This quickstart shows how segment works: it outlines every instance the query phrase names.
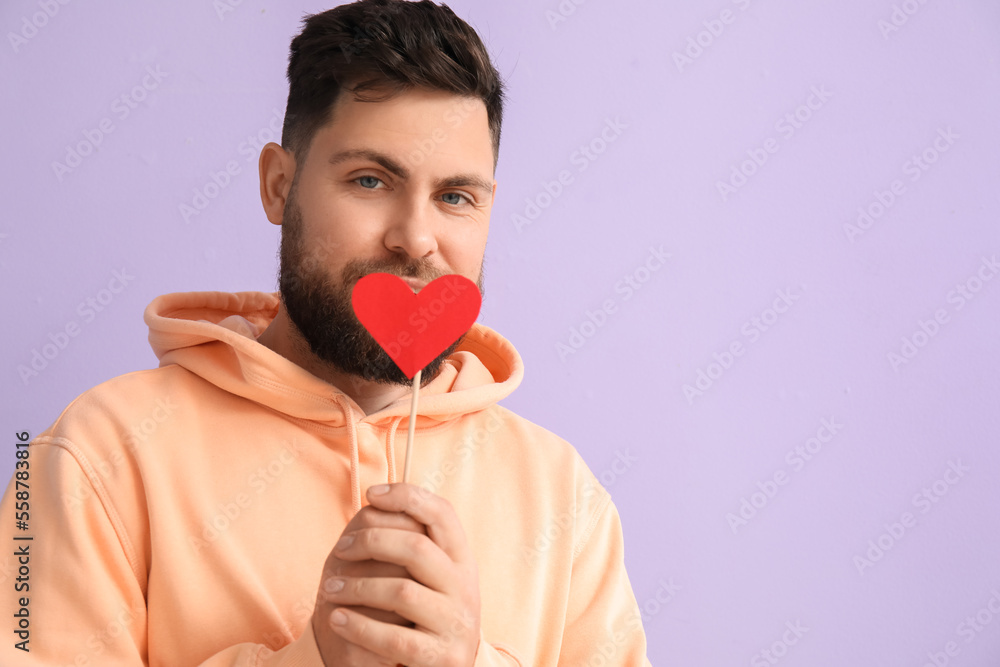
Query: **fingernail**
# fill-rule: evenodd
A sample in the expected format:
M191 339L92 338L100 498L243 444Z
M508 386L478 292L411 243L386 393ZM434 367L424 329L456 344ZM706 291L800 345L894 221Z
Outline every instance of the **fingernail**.
M344 612L338 609L332 613L331 620L334 625L341 626L346 625L347 621L347 616Z
M350 547L353 542L355 538L354 535L345 535L340 539L336 545L336 549L341 551L345 550Z
M343 579L333 578L326 580L324 590L329 593L336 593L340 591L345 587L345 583Z
M370 487L369 492L373 495L382 495L386 493L390 490L390 486L386 484Z

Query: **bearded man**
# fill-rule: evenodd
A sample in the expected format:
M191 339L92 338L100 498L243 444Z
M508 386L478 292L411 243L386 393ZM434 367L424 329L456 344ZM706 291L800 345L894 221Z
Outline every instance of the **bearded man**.
M522 380L522 360L508 340L478 324L425 368L416 423L412 483L401 482L400 424L408 417L411 384L353 315L350 295L359 278L374 272L395 273L417 292L438 276L461 275L483 288L482 266L496 184L503 101L502 83L477 33L447 8L428 1L364 0L309 17L291 45L288 100L281 144L267 144L259 158L261 200L268 220L282 228L279 294L203 292L165 295L151 302L145 316L160 367L115 378L82 394L25 451L32 478L30 541L11 534L14 521L3 521L5 544L22 546L32 568L23 599L3 595L6 616L25 640L3 643L2 664L135 666L351 666L648 665L640 613L626 574L620 518L609 496L570 444L496 404ZM12 479L0 511L13 518L19 498Z

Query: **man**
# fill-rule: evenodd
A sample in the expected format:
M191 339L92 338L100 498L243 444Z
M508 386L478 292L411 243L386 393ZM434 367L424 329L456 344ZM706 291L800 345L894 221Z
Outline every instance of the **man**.
M480 324L425 368L419 403L411 483L401 483L400 425L408 417L410 384L353 316L349 295L358 278L373 272L395 273L417 292L434 278L455 273L481 285L502 117L502 84L479 37L446 7L427 2L365 0L310 17L291 46L289 97L281 146L268 144L260 156L261 197L268 220L282 226L280 294L193 292L158 297L145 312L159 368L118 377L83 394L27 450L23 470L30 479L30 530L13 535L13 521L2 521L5 544L15 545L29 570L18 595L2 596L14 633L3 646L1 664L46 665L279 666L458 665L648 665L639 611L624 568L620 520L610 499L570 444L495 404L521 382L522 362L510 343ZM14 479L2 500L4 518L21 510Z

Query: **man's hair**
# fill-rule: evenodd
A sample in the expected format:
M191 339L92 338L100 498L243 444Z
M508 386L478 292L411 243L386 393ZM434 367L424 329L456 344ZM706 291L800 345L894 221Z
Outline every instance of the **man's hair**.
M503 106L504 86L483 43L475 31L446 5L437 5L429 0L414 2L402 0L361 0L303 18L303 31L292 40L288 67L289 93L282 134L282 146L293 153L298 161L304 158L316 132L331 119L331 111L342 90L350 91L360 102L378 102L415 87L450 92L460 96L481 99L486 107L494 157L494 169L498 158Z

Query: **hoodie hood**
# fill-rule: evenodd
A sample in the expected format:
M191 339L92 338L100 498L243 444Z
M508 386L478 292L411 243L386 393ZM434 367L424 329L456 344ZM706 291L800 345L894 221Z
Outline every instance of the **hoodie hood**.
M357 421L353 412L363 413L354 401L345 393L256 341L278 312L279 293L247 292L191 292L168 294L152 300L143 316L149 328L149 341L162 366L176 364L224 390L297 418L325 422L336 427ZM438 376L420 388L417 427L446 421L487 408L510 394L520 383L523 376L522 360L512 344L493 330L476 323L461 344L442 366ZM410 394L359 420L372 423L395 422L409 415Z

